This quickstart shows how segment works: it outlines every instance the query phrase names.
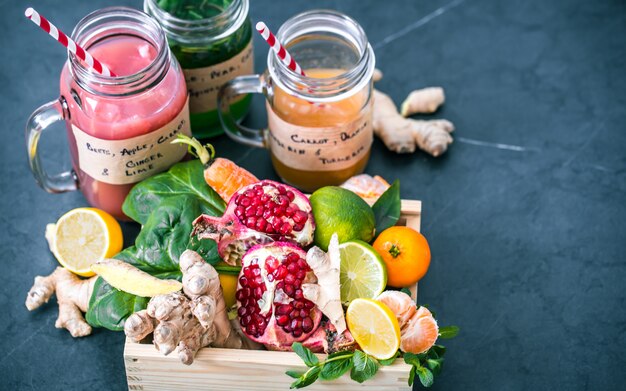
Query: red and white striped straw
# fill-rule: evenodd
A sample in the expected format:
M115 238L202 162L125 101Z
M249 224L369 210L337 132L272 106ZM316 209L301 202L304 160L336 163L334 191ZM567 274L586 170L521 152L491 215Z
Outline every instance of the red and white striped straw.
M299 65L293 58L280 42L277 40L275 36L268 28L263 22L257 22L256 27L257 31L261 34L264 39L285 65L290 69L296 73L306 76L304 72Z
M64 46L92 69L98 73L107 76L115 77L116 75L103 64L92 56L88 52L78 45L70 38L31 7L25 10L25 16L56 40Z

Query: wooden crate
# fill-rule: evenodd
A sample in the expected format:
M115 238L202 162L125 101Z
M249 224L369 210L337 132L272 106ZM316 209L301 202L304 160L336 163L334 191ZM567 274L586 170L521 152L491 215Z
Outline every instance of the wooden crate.
M142 344L134 343L127 339L125 344L124 359L129 390L272 390L287 390L293 380L284 373L287 369L304 371L306 367L295 353L211 348L204 348L199 351L192 365L188 366L182 364L175 353L164 356L156 350L152 344ZM401 360L397 360L392 365L381 368L374 378L360 384L353 381L346 375L334 381L318 381L305 390L361 390L384 391L411 390L407 383L410 367ZM398 225L405 225L420 231L421 201L403 200L401 217ZM417 296L417 286L412 291L413 295Z

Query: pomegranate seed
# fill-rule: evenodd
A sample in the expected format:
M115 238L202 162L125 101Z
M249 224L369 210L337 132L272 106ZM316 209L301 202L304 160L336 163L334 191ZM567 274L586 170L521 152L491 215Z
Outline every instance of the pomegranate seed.
M254 290L254 297L257 298L261 298L263 293L263 290L261 286L257 286Z
M276 288L277 289L284 289L284 283L285 282L281 281L277 283Z
M276 313L280 315L285 315L289 313L291 309L291 306L289 305L279 305L276 309Z
M286 235L291 231L291 225L288 223L286 222L282 224L279 230L278 230L281 234Z
M256 214L256 207L253 205L249 206L245 209L245 216L248 217L254 217Z
M310 270L309 266L306 262L305 260L300 258L297 262L299 268L306 271Z
M304 318L302 322L302 330L307 333L313 330L313 323L312 319L307 317L308 318Z
M306 275L306 271L302 269L301 269L296 272L296 277L301 280L303 280L304 279Z
M270 273L267 277L267 279L269 282L273 282L274 280L274 276L271 274Z
M289 202L288 198L283 196L279 196L277 200L278 205L286 211L287 206L288 208Z
M265 319L261 316L259 314L255 314L253 317L254 323L259 327L265 323Z
M287 192L285 187L281 185L277 187L278 192L282 195L285 195Z
M240 206L246 207L250 205L251 205L251 199L244 196L240 198L239 203Z
M263 216L264 210L263 206L258 205L260 206L256 206L255 211L255 216L259 217Z
M292 329L293 330L301 329L302 325L302 320L297 318L292 320L290 325Z
M285 210L285 215L289 217L292 217L296 210L290 206L288 206Z
M282 315L278 317L277 317L276 321L278 325L283 326L287 325L289 321L289 317L286 315Z
M249 189L250 190L247 190L242 194L246 197L251 199L255 197L255 192L253 190Z
M271 225L272 224L268 224L265 229L265 232L269 234L271 234L275 232L275 231Z
M252 275L256 277L256 276L260 276L261 275L261 271L259 267L258 266L253 268L252 269Z
M299 210L294 213L293 218L294 222L295 222L299 224L304 224L306 221L308 217L308 214L305 212L301 210Z
M247 313L248 312L246 307L239 307L238 311L237 311L240 318L245 316Z
M255 276L254 282L256 285L257 286L261 286L259 285L263 284L263 278L261 276L257 276L256 278Z
M248 278L249 279L246 275L246 274L250 273L250 277L252 277L251 275L251 271L248 271L248 269L244 269L244 276L242 276L239 278L239 282L241 286L246 286L248 282Z
M295 292L295 288L291 285L287 285L284 287L284 291L288 296L293 297L293 296Z
M242 302L245 297L243 293L243 290L238 290L236 293L236 297L237 301Z
M237 203L237 202L240 196L240 194L236 193L235 193L232 198L232 200L236 205Z
M296 289L295 292L294 297L297 299L302 299L303 297L302 289Z
M292 333L295 338L298 338L303 334L303 330L301 329L295 329L297 330L293 330Z
M256 223L256 217L247 217L245 225L251 228L254 228Z
M276 273L276 278L279 279L284 279L287 274L288 269L284 265L280 265Z
M264 204L266 204L269 200L270 202L270 196L266 194L263 194L260 198L261 202Z
M303 309L304 307L304 303L301 301L296 301L293 303L294 307L294 308L299 309Z
M244 215L245 208L242 206L237 206L235 209L235 215L240 218Z
M299 232L303 230L304 226L301 224L295 224L293 228L293 229L295 232Z
M293 274L289 274L285 277L284 282L285 280L285 284L293 285L296 279L294 275Z
M286 195L288 198L291 203L295 198L295 194L291 191L287 191Z
M269 273L273 272L280 264L280 262L275 257L271 256L269 256L266 260L266 267Z
M313 308L315 306L314 303L308 300L304 301L305 308L304 306L304 308L309 310Z
M262 218L258 218L256 224L256 229L259 231L264 231L266 227L267 222Z
M309 317L309 313L305 310L304 309L300 310L300 317L303 318L307 318Z
M256 195L260 196L260 195L264 194L264 191L262 186L260 185L255 185L253 188L254 191Z
M250 315L247 315L242 318L241 317L241 322L244 326L249 324L251 322L252 318Z
M290 325L286 325L288 326L283 327L283 330L287 332L291 332L291 328Z
M258 336L258 330L256 325L252 323L250 324L248 324L246 328L246 331L249 335Z
M292 252L288 254L287 259L291 262L295 262L299 260L300 258L298 254L294 252Z
M268 219L273 216L272 211L269 209L265 209L262 215L263 218Z
M299 314L300 312L301 311L293 309L295 310L291 311L289 315L290 319L294 320L299 317Z
M302 280L301 280L297 278L295 279L297 280L295 280L293 285L296 287L300 287L302 284Z
M297 273L298 269L297 264L295 263L290 263L287 267L287 271L291 274L293 274Z

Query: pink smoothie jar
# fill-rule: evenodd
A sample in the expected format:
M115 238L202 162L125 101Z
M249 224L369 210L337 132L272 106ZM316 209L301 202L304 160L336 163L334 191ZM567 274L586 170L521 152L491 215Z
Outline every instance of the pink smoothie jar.
M36 110L28 121L26 131L30 167L39 185L48 192L57 193L80 189L91 206L105 210L119 219L126 219L121 208L123 201L134 184L148 177L163 171L184 157L186 150L184 146L170 143L179 133L191 135L186 85L181 68L169 50L164 32L156 22L143 12L123 7L112 7L93 12L79 22L71 35L74 40L115 73L117 77L107 77L96 73L70 52L60 78L60 97ZM55 175L49 175L42 166L38 151L37 144L43 130L56 121L65 121L71 155L73 170Z

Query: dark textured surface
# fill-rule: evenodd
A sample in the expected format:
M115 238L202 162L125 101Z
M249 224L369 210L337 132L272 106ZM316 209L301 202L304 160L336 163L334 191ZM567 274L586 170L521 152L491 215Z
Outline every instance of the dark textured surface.
M338 0L314 2L317 7L335 8L354 16L365 28L386 78L378 85L399 103L414 86L443 85L447 92L446 106L435 116L448 118L457 125L456 142L445 156L435 160L421 153L401 157L389 152L377 140L367 172L401 180L403 197L423 200L423 232L429 239L433 255L431 270L420 286L420 300L436 310L441 324L459 324L463 333L450 343L444 371L434 388L468 390L585 389L610 390L626 388L626 303L626 152L626 4L622 1L416 1ZM49 272L57 265L43 238L44 227L68 210L86 204L80 193L51 195L38 188L28 170L23 135L25 120L36 107L56 96L64 52L22 17L24 3L3 1L0 78L3 90L0 101L6 139L1 145L0 187L2 191L0 252L4 267L0 277L0 389L124 389L126 385L122 356L124 335L97 329L91 337L74 340L66 331L53 328L58 309L52 303L33 313L26 311L23 301L35 275ZM35 1L37 9L68 32L86 13L112 3L103 0L53 2ZM222 137L216 143L217 150L263 177L274 177L266 151L243 148ZM311 6L311 2L252 0L252 16L275 28L288 17ZM60 127L43 137L46 161L54 169L70 166L63 132ZM257 71L262 71L267 48L257 41ZM265 116L259 106L253 111L251 122L262 125ZM126 226L129 240L137 227ZM126 4L139 7L138 0Z

